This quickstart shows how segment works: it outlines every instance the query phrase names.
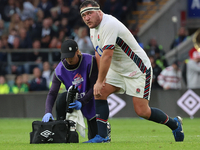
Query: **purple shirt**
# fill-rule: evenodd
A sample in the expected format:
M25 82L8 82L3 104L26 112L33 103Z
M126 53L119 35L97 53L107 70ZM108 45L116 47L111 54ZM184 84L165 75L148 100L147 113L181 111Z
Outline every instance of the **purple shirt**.
M51 113L54 104L58 93L61 82L65 85L66 89L68 89L72 84L78 86L79 94L78 100L82 103L82 107L81 110L84 116L88 119L94 118L96 114L95 111L95 103L93 93L93 87L96 81L98 73L97 64L95 59L92 55L86 54L83 53L82 56L79 57L79 61L77 65L73 66L68 65L65 59L62 60L58 65L55 70L55 73L52 81L52 85L48 94L46 101L46 108L45 113L49 112Z

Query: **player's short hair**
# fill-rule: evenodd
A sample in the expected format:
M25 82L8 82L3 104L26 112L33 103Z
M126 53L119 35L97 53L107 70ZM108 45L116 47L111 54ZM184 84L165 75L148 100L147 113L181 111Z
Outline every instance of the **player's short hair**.
M84 2L80 5L80 9L84 7L87 7L88 5L92 5L92 7L100 7L100 6L96 1L92 0L87 0L83 1Z

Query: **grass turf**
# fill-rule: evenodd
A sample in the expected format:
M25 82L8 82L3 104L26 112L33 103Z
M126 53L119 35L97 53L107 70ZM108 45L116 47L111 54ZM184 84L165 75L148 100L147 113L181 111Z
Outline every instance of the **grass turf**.
M165 150L189 150L187 149L195 150L200 149L200 143L199 145L200 137L200 118L191 119L187 118L184 118L183 123L183 127L185 135L185 139L184 142L175 142L173 135L171 131L168 127L153 122L138 118L117 118L109 119L111 126L111 143L93 143L95 144L81 143L88 139L79 136L79 143L55 144L29 144L30 139L29 134L32 130L32 121L42 119L32 119L10 118L0 118L0 150L41 150L39 149L46 150L88 150L92 149L99 150L97 149L108 150L122 150L126 149L143 150L149 150L154 149Z

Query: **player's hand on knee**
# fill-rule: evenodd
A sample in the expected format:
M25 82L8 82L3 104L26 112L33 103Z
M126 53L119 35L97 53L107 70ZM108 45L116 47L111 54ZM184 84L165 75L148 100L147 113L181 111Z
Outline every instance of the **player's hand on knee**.
M50 119L54 120L53 115L50 113L46 113L43 117L42 121L45 122L49 122Z
M103 83L96 82L96 83L93 88L93 90L94 88L93 93L95 97L99 97L102 96L101 90L103 87Z
M77 100L76 99L74 103L70 103L69 106L69 108L73 108L77 110L80 110L82 106L82 103Z

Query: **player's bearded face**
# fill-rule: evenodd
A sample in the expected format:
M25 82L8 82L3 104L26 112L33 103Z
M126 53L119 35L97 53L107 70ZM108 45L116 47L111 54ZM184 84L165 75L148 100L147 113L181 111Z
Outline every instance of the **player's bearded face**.
M100 23L101 22L100 11L88 11L86 12L81 15L83 20L85 23L89 28L93 28L97 27Z

